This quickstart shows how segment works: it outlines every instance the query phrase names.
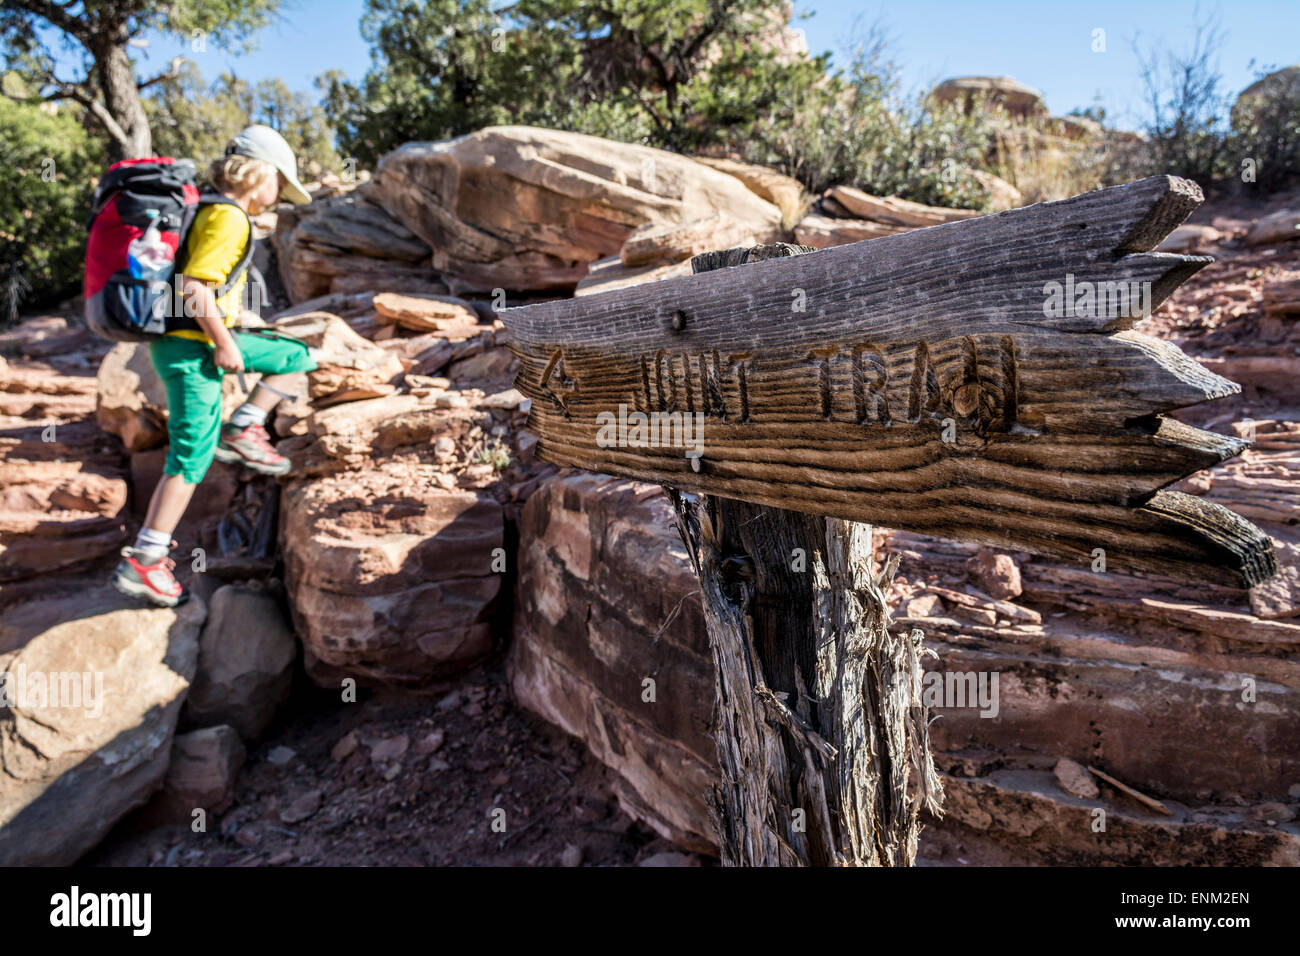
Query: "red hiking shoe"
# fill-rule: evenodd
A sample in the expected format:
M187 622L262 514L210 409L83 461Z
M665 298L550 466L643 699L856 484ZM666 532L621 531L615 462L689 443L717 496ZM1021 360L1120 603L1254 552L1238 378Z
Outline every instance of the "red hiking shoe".
M165 555L153 564L144 564L145 551L132 547L123 547L120 552L123 558L115 572L113 583L117 590L131 597L142 597L160 606L174 607L188 597L183 588L173 575L174 561ZM173 548L177 542L172 541Z
M269 435L263 426L253 424L242 429L227 423L222 426L221 435L215 453L216 460L227 462L237 462L252 470L269 475L284 475L292 468L290 460L276 452L270 442Z

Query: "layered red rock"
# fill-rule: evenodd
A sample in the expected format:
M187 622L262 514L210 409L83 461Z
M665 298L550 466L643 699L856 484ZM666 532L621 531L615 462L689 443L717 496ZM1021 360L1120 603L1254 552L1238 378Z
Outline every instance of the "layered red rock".
M751 227L720 213L714 216L681 224L648 224L635 230L623 244L619 257L625 266L634 267L665 264L682 261L707 251L754 244Z
M420 688L462 670L486 656L492 647L491 620L503 574L493 569L493 550L503 547L504 529L501 506L493 497L470 491L442 491L432 478L437 469L384 464L365 472L346 472L308 482L293 482L285 489L282 543L296 629L305 649L307 673L321 686L338 687L341 677L354 676L364 684Z
M162 384L153 368L147 348L131 343L121 343L113 348L101 365L97 379L98 396L96 410L97 421L104 430L119 437L129 452L143 451L166 443L166 398Z
M436 331L454 334L462 330L474 330L479 323L478 313L464 300L447 296L423 296L382 293L374 297L373 304L380 321L418 332Z
M809 199L801 183L792 177L784 175L769 168L722 158L699 156L696 161L737 178L752 192L776 206L781 212L783 225L791 227L803 212Z
M528 499L521 516L518 580L509 668L512 686L522 704L583 740L597 757L620 774L619 798L625 809L682 846L711 852L713 838L705 799L717 770L714 744L707 734L713 699L712 666L696 584L661 488L584 473L567 473L550 480Z
M66 374L42 360L0 359L0 581L41 578L59 570L77 568L103 559L120 548L126 535L124 514L128 498L126 463L119 441L101 432L94 421L96 380L88 374ZM7 337L24 341L22 327Z
M404 393L314 410L303 422L302 435L280 445L300 468L283 490L281 542L296 630L303 643L308 674L321 686L335 686L345 676L367 683L422 689L483 659L492 649L492 629L506 567L504 502L510 500L508 484L525 476L513 437L523 420L518 393L502 398L471 383L504 390L509 381L493 383L491 362L476 370L465 363L507 352L490 344L495 331L489 325L476 338L446 345L464 354L451 380L411 374L403 380ZM402 344L424 338L395 339L387 353L397 361ZM412 349L415 356L438 346L422 341Z
M800 220L794 229L795 238L798 243L820 249L892 235L906 230L901 227L855 219L837 218L810 212Z
M377 288L409 288L413 291L446 292L430 266L430 248L372 200L374 191L368 183L352 191L304 206L280 206L274 239L280 275L291 300L300 302L331 293L354 292Z

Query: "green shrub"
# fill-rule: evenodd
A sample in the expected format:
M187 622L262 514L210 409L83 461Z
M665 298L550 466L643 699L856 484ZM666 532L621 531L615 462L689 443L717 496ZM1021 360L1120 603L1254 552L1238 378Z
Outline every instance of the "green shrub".
M790 97L781 109L770 113L739 146L749 161L773 166L798 179L815 194L834 184L850 185L876 195L892 195L932 205L985 209L989 198L969 169L984 167L984 157L993 137L995 114L978 104L966 114L957 106L928 103L922 98L909 101L900 95L896 67L884 60L880 43L859 52L849 68L816 84L809 84Z
M106 162L102 145L87 134L79 119L64 107L55 111L46 106L0 98L0 326L14 322L20 308L44 307L76 292L82 276L88 215L94 186Z
M1275 75L1257 94L1238 102L1231 113L1232 133L1229 146L1231 156L1229 174L1251 182L1243 176L1249 171L1257 188L1264 192L1274 192L1286 188L1300 176L1300 77L1293 72ZM1263 80L1270 71L1262 71L1257 78Z

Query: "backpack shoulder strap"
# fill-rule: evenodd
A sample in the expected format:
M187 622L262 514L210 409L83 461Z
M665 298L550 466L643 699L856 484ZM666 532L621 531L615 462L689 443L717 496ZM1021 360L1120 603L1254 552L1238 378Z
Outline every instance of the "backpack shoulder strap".
M188 243L190 231L199 210L207 206L218 205L229 205L239 210L245 217L248 227L248 239L241 257L227 277L226 281L213 291L217 297L224 295L230 290L249 267L254 253L254 239L251 219L239 204L220 193L205 191L200 194L199 200L188 216L180 242L180 247L184 252L184 257L188 257ZM179 260L175 271L184 273L183 263Z

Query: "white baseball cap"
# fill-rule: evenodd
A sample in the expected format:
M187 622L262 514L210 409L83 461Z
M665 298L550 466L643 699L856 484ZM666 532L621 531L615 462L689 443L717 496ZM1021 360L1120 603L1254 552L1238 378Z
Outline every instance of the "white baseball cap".
M237 154L262 160L272 165L285 177L286 185L279 196L295 204L305 204L310 202L311 198L297 178L296 159L293 149L279 132L266 125L255 124L247 127L234 137L226 146L226 155Z

